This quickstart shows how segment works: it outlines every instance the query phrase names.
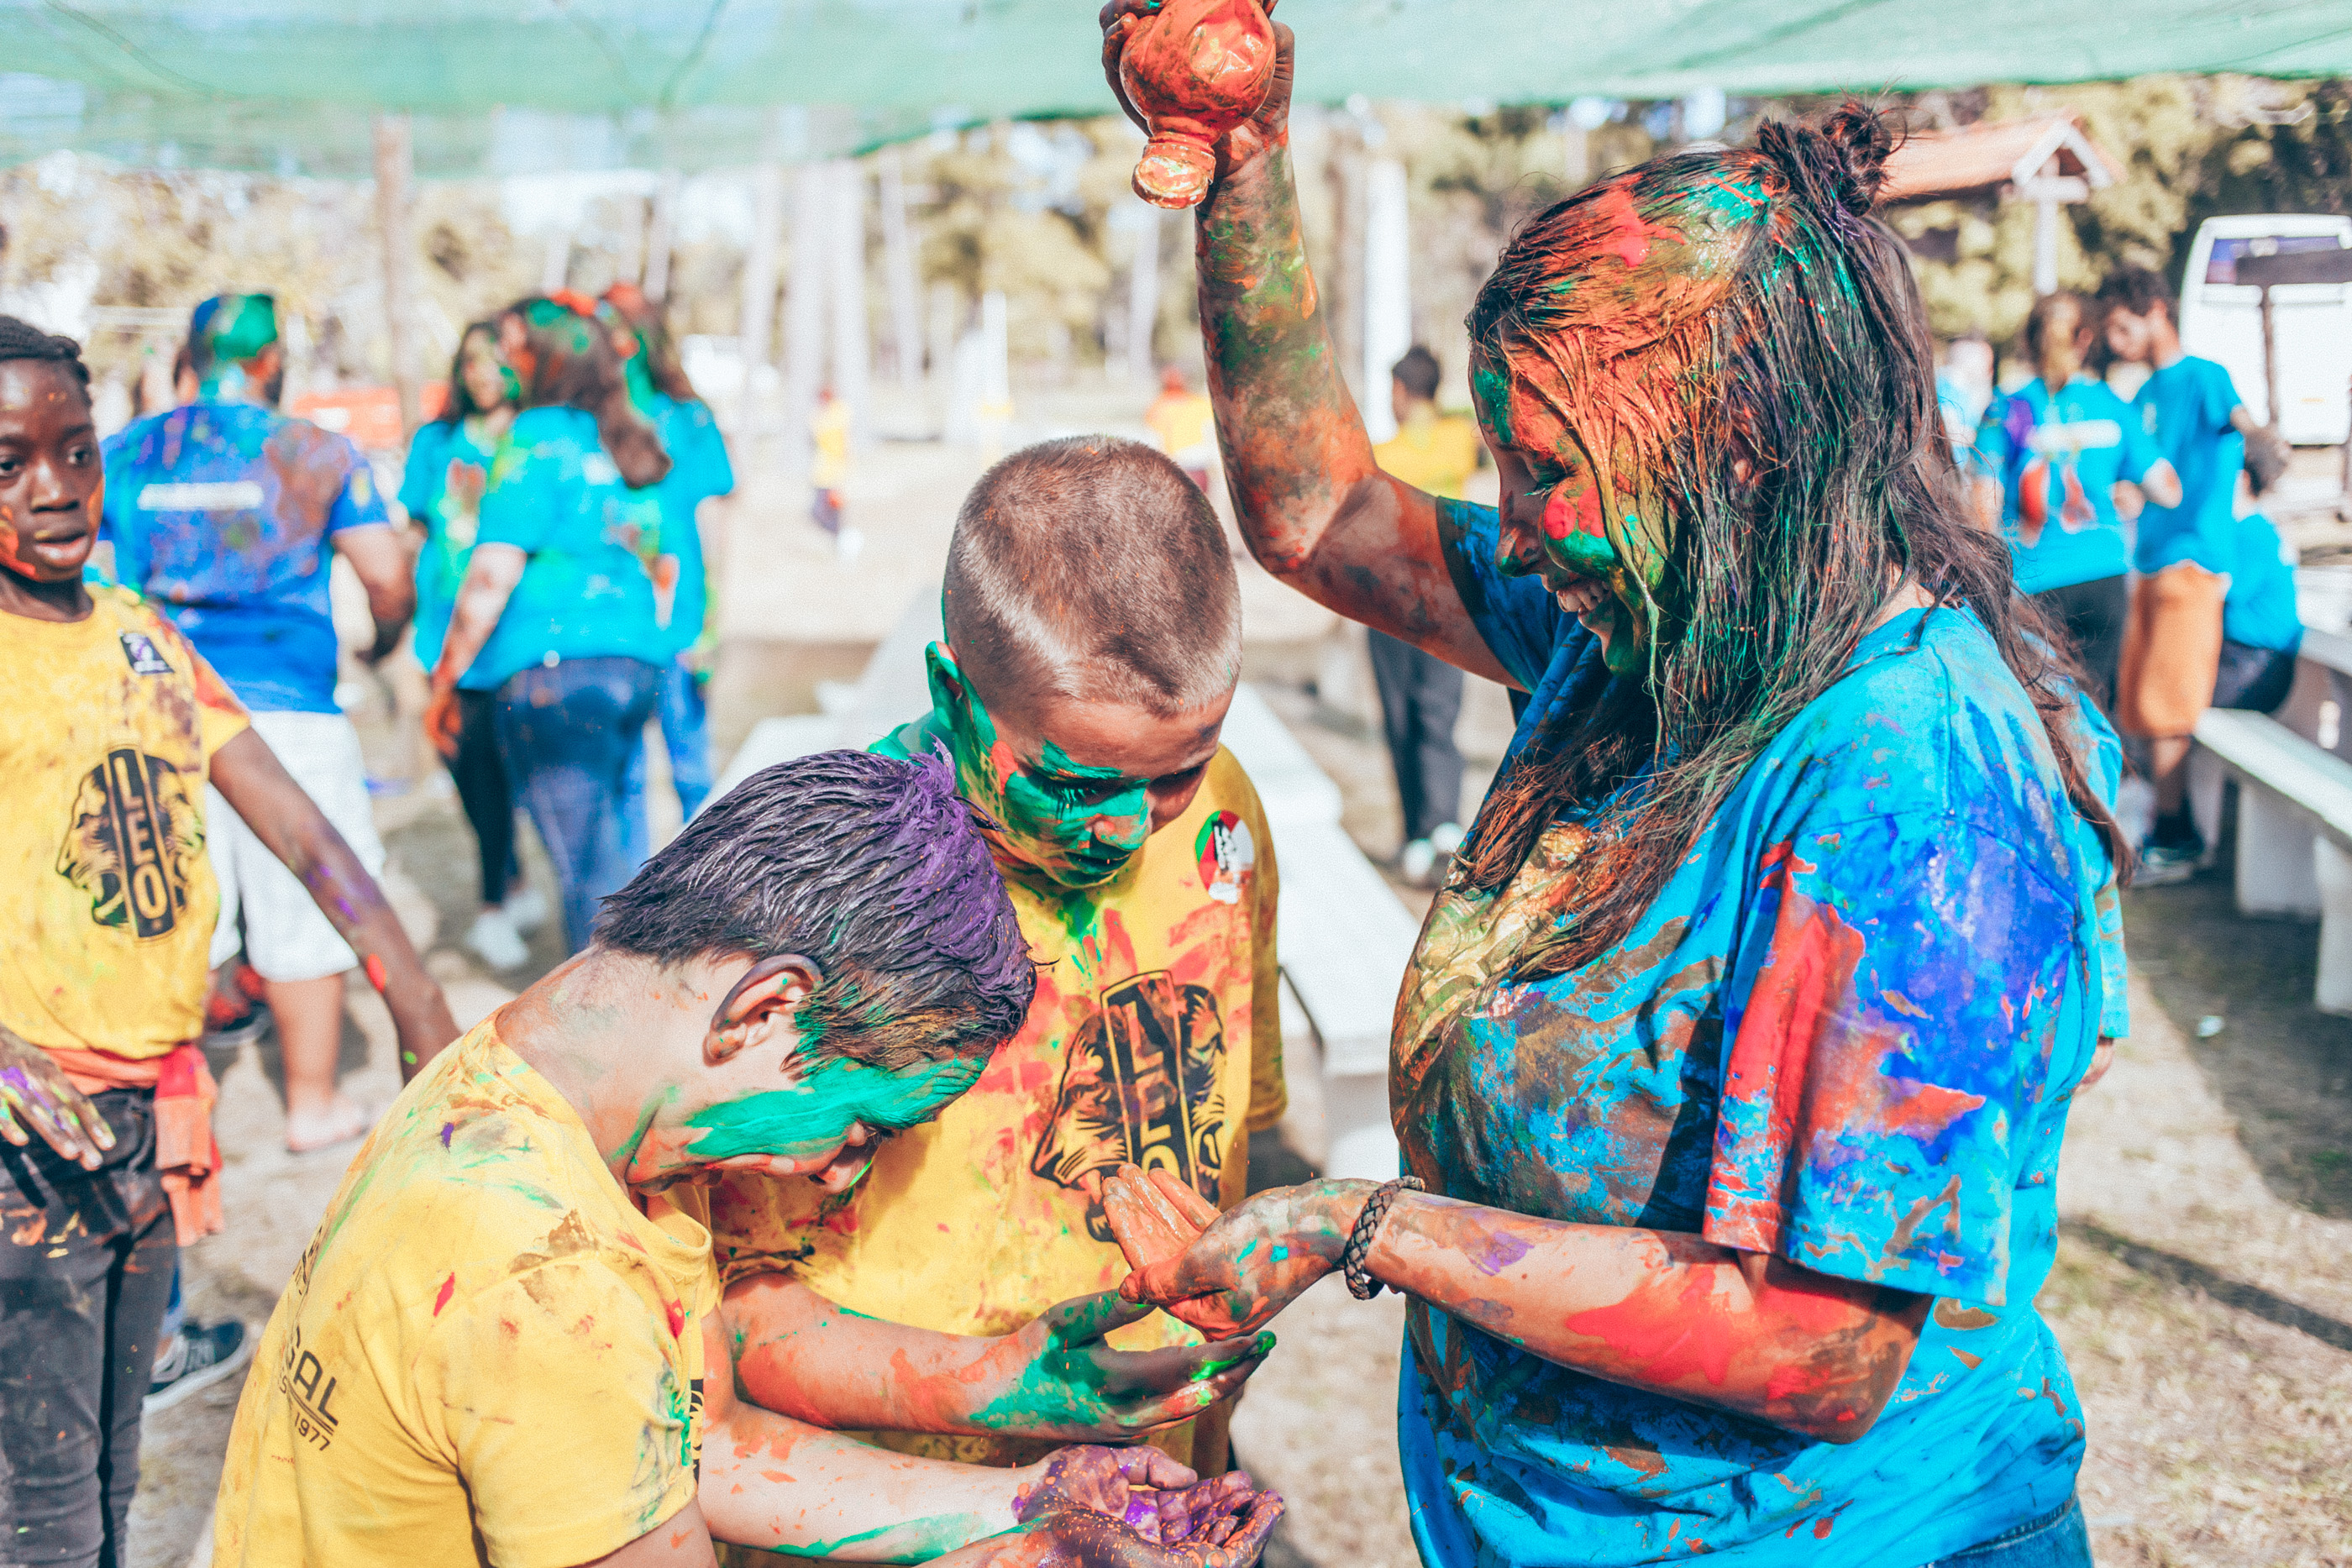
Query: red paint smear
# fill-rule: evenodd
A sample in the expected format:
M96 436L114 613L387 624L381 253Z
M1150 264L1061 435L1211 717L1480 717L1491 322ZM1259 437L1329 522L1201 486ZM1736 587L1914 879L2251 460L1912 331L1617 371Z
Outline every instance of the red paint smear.
M1595 205L1596 225L1606 229L1605 236L1597 239L1595 246L1601 254L1617 256L1628 267L1637 267L1647 258L1652 233L1634 207L1629 186L1622 183L1612 187Z
M1707 1270L1693 1270L1680 1291L1669 1295L1664 1281L1643 1288L1618 1303L1570 1316L1563 1324L1571 1332L1604 1342L1648 1381L1663 1385L1677 1384L1696 1375L1718 1386L1726 1381L1730 1358L1743 1338L1713 1298L1713 1281Z
M685 1324L685 1314L681 1301L669 1301L666 1306L670 1333L674 1338L681 1336Z
M1604 538L1599 486L1588 481L1580 483L1565 483L1554 488L1547 500L1541 521L1542 532L1550 538L1564 539L1575 533Z
M438 1314L446 1305L454 1294L455 1281L454 1271L445 1281L436 1298L433 1310L433 1315L437 1318Z
M380 993L385 990L387 983L386 970L383 962L377 955L372 953L365 956L363 962L363 968L367 978L373 988Z

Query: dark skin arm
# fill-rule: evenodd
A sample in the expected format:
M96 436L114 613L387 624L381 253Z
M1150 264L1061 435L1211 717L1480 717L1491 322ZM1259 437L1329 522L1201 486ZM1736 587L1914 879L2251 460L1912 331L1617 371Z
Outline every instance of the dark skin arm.
M1685 1232L1559 1223L1409 1191L1399 1194L1377 1232L1367 1263L1376 1279L1542 1358L1616 1383L1752 1416L1827 1442L1851 1442L1867 1432L1899 1384L1932 1297L1824 1276L1778 1258L1723 1248ZM1373 1183L1328 1180L1260 1193L1220 1218L1185 1202L1180 1186L1150 1182L1130 1167L1120 1176L1121 1200L1106 1207L1137 1271L1121 1293L1158 1302L1207 1332L1257 1326L1339 1264Z
M346 529L333 536L333 547L351 564L367 593L370 612L375 629L373 644L363 656L371 665L392 652L415 612L414 555L401 531L389 527L363 527Z
M219 748L211 760L208 778L264 844L295 873L338 931L362 959L379 961L369 979L382 976L381 988L397 1030L403 1081L412 1078L458 1033L441 988L425 969L377 885L341 837L257 734L247 729Z
M1436 498L1379 470L1360 414L1339 373L1327 319L1307 268L1287 141L1294 47L1292 30L1277 23L1278 59L1272 88L1258 113L1220 141L1216 183L1196 214L1196 256L1209 385L1233 500L1248 546L1265 570L1343 616L1384 630L1470 673L1513 685L1468 618L1444 560ZM1129 16L1144 8L1144 0L1114 0L1104 10L1106 70L1117 92L1119 44Z

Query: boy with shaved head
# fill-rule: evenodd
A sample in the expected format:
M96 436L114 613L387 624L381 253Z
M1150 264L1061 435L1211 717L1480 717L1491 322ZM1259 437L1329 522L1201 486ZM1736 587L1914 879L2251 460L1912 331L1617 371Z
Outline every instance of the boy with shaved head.
M1035 1459L1039 1443L1001 1435L1039 1401L1083 1420L1082 1381L982 1404L967 1384L908 1373L976 1336L1001 1334L1056 1301L1113 1287L1127 1270L1101 1206L1104 1177L1127 1162L1160 1170L1220 1207L1244 1194L1248 1132L1270 1126L1284 1110L1276 995L1275 869L1265 817L1243 768L1217 742L1239 672L1239 590L1223 534L1204 496L1168 457L1135 443L1094 435L1050 442L1012 455L983 476L961 509L945 575L944 639L927 653L933 708L876 747L889 756L948 755L985 829L1040 975L1024 1026L960 1102L881 1149L863 1180L841 1194L761 1177L731 1177L716 1192L713 1215L740 1322L753 1327L739 1365L749 1396L819 1425L859 1429L902 1451L1013 1466ZM1127 1310L1066 1327L1074 1365L1106 1331L1123 1350L1171 1347L1197 1338L1175 1321ZM1225 1468L1224 1420L1202 1389L1202 1416L1152 1439L1204 1474Z

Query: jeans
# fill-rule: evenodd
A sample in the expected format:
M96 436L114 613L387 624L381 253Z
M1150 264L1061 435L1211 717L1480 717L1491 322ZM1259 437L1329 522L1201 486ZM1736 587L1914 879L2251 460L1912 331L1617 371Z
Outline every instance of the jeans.
M690 820L709 795L715 780L709 756L706 699L700 681L675 659L661 671L658 716L682 820ZM632 749L623 815L631 853L640 865L650 854L649 820L646 810L646 757L642 742Z
M176 1231L155 1159L152 1091L112 1089L91 1098L119 1141L94 1173L62 1160L37 1139L25 1149L0 1145L0 1563L114 1567L128 1562L126 1521L138 1479L140 1421L177 1261Z
M1411 645L1374 629L1369 634L1369 651L1380 694L1385 729L1400 797L1406 841L1427 839L1441 823L1458 822L1464 764L1453 737L1464 693L1464 672Z
M587 946L599 901L625 885L642 862L632 854L625 814L628 765L656 705L660 671L653 664L623 656L591 656L524 669L497 690L497 735L508 778L547 849L559 885L569 952L577 953Z
M2062 1508L1977 1545L1923 1566L1926 1568L2092 1568L2093 1563L2085 1523L2077 1498L2071 1497Z
M509 884L521 881L515 851L514 800L499 747L493 693L460 689L456 695L461 722L457 754L446 763L466 815L477 839L479 866L480 902L487 906L503 904Z

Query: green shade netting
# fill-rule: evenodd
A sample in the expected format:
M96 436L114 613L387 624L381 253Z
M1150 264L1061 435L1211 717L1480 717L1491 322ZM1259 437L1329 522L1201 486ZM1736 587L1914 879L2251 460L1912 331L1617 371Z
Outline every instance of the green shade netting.
M419 171L448 175L535 172L551 166L698 168L833 153L973 118L1103 112L1113 106L1098 73L1093 0L0 0L0 162L70 147L124 160L308 174L364 174L373 110L412 110ZM1301 35L1303 96L1555 103L1580 95L1654 99L1710 88L1742 94L2100 79L2175 71L2309 77L2352 73L2352 3L2342 0L1284 0L1278 14Z

